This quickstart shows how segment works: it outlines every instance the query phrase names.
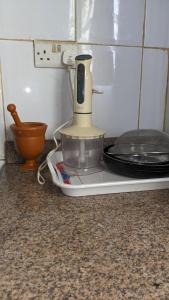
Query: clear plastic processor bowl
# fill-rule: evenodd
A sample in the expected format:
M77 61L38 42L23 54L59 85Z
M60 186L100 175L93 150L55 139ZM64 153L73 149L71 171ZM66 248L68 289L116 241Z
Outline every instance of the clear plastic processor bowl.
M63 160L65 165L71 168L82 169L86 169L99 167L101 159L102 159L103 151L103 137L93 138L73 138L66 135L62 135L62 146Z

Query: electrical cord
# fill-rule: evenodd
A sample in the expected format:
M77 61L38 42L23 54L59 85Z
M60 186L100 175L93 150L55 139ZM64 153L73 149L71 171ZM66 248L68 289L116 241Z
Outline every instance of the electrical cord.
M57 128L55 130L53 133L53 138L55 142L56 147L48 153L47 157L46 158L41 164L38 169L37 174L37 179L39 183L39 184L43 185L45 182L45 180L41 173L46 167L47 165L47 159L49 159L59 148L61 144L62 143L58 143L56 136L56 135L59 131L61 129L67 125L73 120L71 119L68 121L67 121Z
M60 147L61 143L58 143L56 136L56 135L59 131L61 129L67 125L71 122L72 122L72 118L68 121L67 121L59 126L59 127L55 129L53 133L53 137L55 144L56 145L54 149L49 152L46 158L40 165L37 172L37 180L40 185L41 185L45 184L45 180L41 173L46 167L47 165L47 159L51 157L58 149ZM67 66L67 68L69 76L69 81L71 90L71 94L72 106L73 108L73 88L72 71L74 71L74 69L72 69L72 66Z

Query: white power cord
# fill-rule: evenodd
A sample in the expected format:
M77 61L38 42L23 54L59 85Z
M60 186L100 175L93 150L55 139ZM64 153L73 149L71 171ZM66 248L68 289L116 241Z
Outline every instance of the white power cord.
M39 184L43 185L45 182L45 180L41 173L46 167L47 165L47 159L51 157L58 149L61 144L62 143L58 143L56 136L56 133L58 133L60 129L64 127L69 124L72 120L72 119L68 121L67 121L57 128L55 130L53 133L53 138L55 142L56 147L48 153L47 157L46 158L41 164L38 169L37 174L37 179L39 183Z
M53 134L53 138L56 146L54 149L49 152L46 158L41 164L38 169L37 174L37 179L39 183L39 184L43 185L45 182L45 180L41 173L46 167L47 165L47 159L51 157L52 154L56 152L61 144L60 142L59 145L56 136L56 135L59 131L59 130L67 125L71 122L72 122L72 119L68 120L70 121L67 121L54 130ZM73 69L72 65L66 65L67 67L68 72L69 76L69 80L71 91L72 106L73 108L73 99L74 95L73 91L74 87L73 86L73 75L74 67Z
M37 179L39 183L39 184L43 185L45 182L45 180L41 173L46 167L47 165L47 159L51 157L52 154L56 152L61 144L60 142L59 145L56 137L56 133L60 131L59 130L69 124L72 120L72 119L68 121L67 121L54 130L53 134L53 138L56 146L55 149L51 150L48 154L46 158L41 164L38 169L37 174ZM72 60L67 61L69 60L67 59L71 56L70 55L68 52L64 52L63 55L62 60L63 63L67 68L69 76L69 82L71 90L71 94L72 106L73 107L74 88L73 79L73 74L74 68Z

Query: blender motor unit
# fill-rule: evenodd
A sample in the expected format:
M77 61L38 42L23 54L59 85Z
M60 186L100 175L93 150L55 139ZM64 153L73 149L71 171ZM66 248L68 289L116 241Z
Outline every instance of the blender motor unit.
M74 89L73 110L73 121L71 126L60 130L63 157L64 165L69 168L69 170L79 169L91 171L91 168L98 168L102 157L103 149L103 145L104 131L93 126L92 123L92 75L90 69L92 56L87 54L85 55L80 55L76 56L75 60L76 64L75 81Z

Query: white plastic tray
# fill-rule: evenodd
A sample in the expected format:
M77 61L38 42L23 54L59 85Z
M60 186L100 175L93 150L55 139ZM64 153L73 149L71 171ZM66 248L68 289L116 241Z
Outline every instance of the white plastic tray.
M138 191L149 190L162 189L169 188L169 177L158 178L148 179L136 179L120 176L116 174L112 173L105 168L103 171L93 174L82 176L70 176L69 180L69 184L65 183L63 179L63 175L56 166L63 161L62 152L56 150L51 156L47 158L47 163L52 176L53 183L60 187L62 191L65 195L72 196L81 196L92 195L113 193Z

